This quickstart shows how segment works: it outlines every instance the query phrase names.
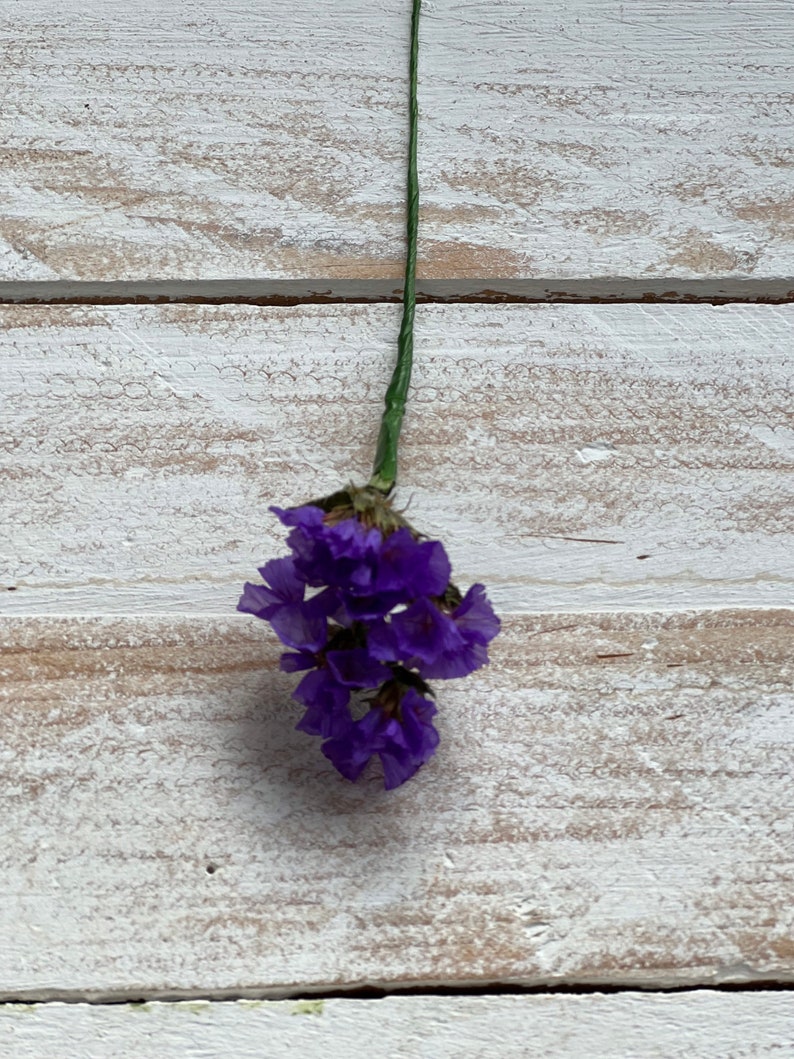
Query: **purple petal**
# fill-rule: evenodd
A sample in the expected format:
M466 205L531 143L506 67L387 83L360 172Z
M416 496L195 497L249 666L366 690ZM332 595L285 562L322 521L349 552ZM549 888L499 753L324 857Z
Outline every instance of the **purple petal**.
M439 596L444 593L449 583L451 574L451 567L449 559L441 542L437 541L423 542L420 546L424 553L426 565L426 579L423 591L426 595Z
M237 610L245 613L249 613L269 621L272 613L281 603L269 589L263 586L245 582L244 591L237 605Z
M360 742L366 742L374 751L379 744L384 726L388 722L381 708L376 707L369 710L364 716L355 723L356 737Z
M348 708L340 706L332 710L315 704L306 707L304 715L296 725L296 729L311 735L315 735L324 739L344 737L353 722Z
M306 674L293 693L292 697L307 707L305 714L296 726L297 729L326 738L338 737L348 730L353 723L348 707L349 691L335 682L327 670L314 670Z
M303 600L305 589L305 582L298 578L293 559L288 557L271 560L258 570L263 578L272 588L280 602L299 602Z
M375 658L381 661L399 661L400 655L394 630L383 619L372 624L367 631L367 642L369 653Z
M379 558L377 574L377 589L381 592L398 592L407 598L407 588L414 581L419 550L419 546L408 528L401 528L394 532L384 541ZM424 593L411 592L411 596Z
M409 717L418 723L425 724L430 724L433 718L437 713L437 708L434 701L421 695L415 688L410 687L404 691L401 701L401 712L404 718Z
M376 688L391 677L391 671L380 662L373 658L366 648L356 648L349 650L329 651L326 656L328 665L333 675L337 681L347 687L362 688Z
M296 653L283 653L280 658L279 669L284 672L295 672L314 668L317 664L317 660L314 653L306 652L302 652Z
M315 652L320 650L327 641L327 624L324 618L307 614L304 604L285 604L275 609L268 619L280 640L288 647Z
M349 700L350 694L348 689L338 684L327 670L320 669L309 672L299 683L292 696L295 700L307 706L318 705L329 710L334 710L342 706L346 706Z
M423 595L441 595L447 587L450 574L449 561L441 543L436 541L418 542L409 529L404 527L391 534L384 542L378 563L376 588L380 592L390 592L399 594L399 602L404 602Z
M275 514L285 526L297 526L314 527L322 524L324 516L322 509L313 505L305 505L300 507L289 509L283 509L273 505L268 509Z
M311 585L325 585L359 594L371 591L372 569L381 540L380 534L377 530L368 531L354 519L348 519L335 526L320 525L308 527L296 527L290 534L287 542L294 554L297 570Z
M426 662L418 658L410 661L412 667L417 668L421 676L425 679L452 679L466 676L488 663L487 648L482 644L472 641L453 651L445 652L433 659Z
M416 761L424 762L432 755L439 743L439 736L431 721L437 711L435 703L421 696L414 688L409 688L403 696L401 703L402 721L407 745Z
M351 782L356 782L363 772L372 755L372 751L365 745L360 745L345 737L329 740L323 744L321 748L322 752L340 773Z
M351 723L348 729L322 747L322 751L340 772L354 783L358 779L378 746L384 720L384 716L381 710L376 708L371 710L357 722Z
M499 632L501 623L487 597L485 587L481 584L474 584L469 589L462 601L452 615L456 625L463 635L465 639L487 645Z
M405 611L392 617L392 623L402 657L414 656L424 662L431 663L442 655L459 651L464 647L465 641L452 620L428 600L424 598L418 600Z
M338 591L336 589L328 588L306 600L304 606L308 615L332 618L340 611L341 607Z
M385 715L379 707L374 708L340 735L326 742L322 748L324 754L344 776L354 782L359 778L371 756L376 752L380 758L384 772L385 789L392 789L407 781L432 755L438 743L438 735L430 722L435 710L434 704L423 698L413 689L408 689L403 698L403 711L404 723Z
M405 591L387 593L380 593L360 597L349 593L345 593L345 606L352 619L368 622L375 619L384 617L396 606L406 601Z
M413 776L419 769L421 762L416 762L406 753L392 753L388 751L380 751L379 756L384 770L384 786L386 790L394 789L401 785Z
M439 741L439 736L432 723L432 718L436 712L436 706L412 688L406 691L401 702L402 725L398 736L390 726L387 732L387 738L379 752L384 771L385 789L393 789L412 777L416 772L434 753Z
M374 528L367 529L355 518L349 518L328 529L327 539L330 552L334 559L346 558L353 559L374 558L380 549L383 540L381 532Z
M286 543L293 553L293 558L300 575L311 585L324 583L324 577L313 577L314 569L317 560L318 542L308 535L302 527L295 527L287 536Z
M374 584L374 573L371 567L367 565L362 564L351 569L346 580L345 588L352 594L362 596L368 595L372 593Z

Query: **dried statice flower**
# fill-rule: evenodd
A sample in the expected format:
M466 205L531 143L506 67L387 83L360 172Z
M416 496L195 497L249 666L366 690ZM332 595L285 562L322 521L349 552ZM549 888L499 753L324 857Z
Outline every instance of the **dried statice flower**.
M411 777L435 752L439 738L433 723L436 708L428 681L466 676L488 662L487 647L501 627L481 584L474 584L463 596L450 581L450 564L442 543L425 539L393 508L390 497L396 483L398 444L412 371L418 213L417 134L418 122L417 87L419 0L412 0L408 173L407 248L402 321L398 341L397 363L387 391L372 476L366 487L351 486L327 498L292 509L270 508L288 528L289 556L271 560L259 569L264 585L246 584L237 609L268 621L288 651L280 657L283 671L304 673L292 696L306 709L297 727L322 739L322 752L346 778L356 781L374 755L381 759L386 789L397 787Z
M322 751L343 775L355 782L373 755L380 757L387 789L400 785L431 757L439 742L433 719L436 709L427 680L465 676L488 662L487 647L500 628L483 586L475 583L463 597L450 581L450 563L441 542L423 539L375 488L350 488L326 500L289 510L271 509L290 530L286 540L292 555L267 562L260 570L265 585L246 584L237 609L268 621L289 650L280 658L283 671L305 673L292 696L306 708L297 728L324 739Z

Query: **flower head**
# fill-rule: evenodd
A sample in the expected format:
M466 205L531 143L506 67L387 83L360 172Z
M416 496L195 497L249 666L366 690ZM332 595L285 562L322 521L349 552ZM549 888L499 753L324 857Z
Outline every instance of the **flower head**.
M356 781L374 756L380 758L387 790L398 786L413 775L433 755L440 739L432 721L437 711L426 679L459 677L472 672L488 662L487 646L501 627L481 585L473 585L463 597L450 582L450 563L441 542L422 539L376 490L350 488L325 500L292 509L272 509L289 530L290 557L268 561L260 570L266 585L246 584L237 609L269 621L284 644L294 650L281 656L282 670L305 673L292 696L306 708L297 728L324 739L322 751L344 777Z

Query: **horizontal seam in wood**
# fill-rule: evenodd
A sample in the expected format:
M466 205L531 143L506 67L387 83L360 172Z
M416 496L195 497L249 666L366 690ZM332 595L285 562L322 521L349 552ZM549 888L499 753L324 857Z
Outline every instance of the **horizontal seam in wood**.
M402 288L396 280L338 280L321 278L289 280L176 280L95 282L69 281L46 281L40 282L0 281L0 304L27 305L69 305L230 304L289 307L307 304L392 304L402 300ZM763 280L711 279L692 280L672 278L637 280L624 278L580 279L504 279L483 277L463 280L417 280L417 300L423 303L456 304L534 304L538 303L643 304L666 303L698 305L723 305L732 303L779 304L794 302L794 277Z
M473 997L567 995L576 996L639 993L650 995L677 995L697 992L736 993L794 992L794 981L761 979L744 982L712 984L699 983L665 986L645 986L640 983L573 983L526 986L498 982L482 985L378 988L356 986L318 991L309 987L290 991L273 989L154 991L147 993L132 991L126 994L109 992L104 994L75 990L64 991L48 990L37 995L31 991L16 995L10 993L0 997L0 1011L5 1006L34 1006L50 1004L85 1004L93 1006L141 1005L151 1003L274 1001L376 1000L399 997Z

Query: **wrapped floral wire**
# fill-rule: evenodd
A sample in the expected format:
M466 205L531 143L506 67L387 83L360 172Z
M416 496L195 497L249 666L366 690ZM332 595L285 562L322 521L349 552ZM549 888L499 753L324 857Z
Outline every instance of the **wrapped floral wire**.
M396 367L387 391L372 476L367 486L350 485L331 496L292 509L270 508L288 529L289 556L271 560L258 570L265 585L247 583L237 609L267 620L288 651L281 655L281 670L304 673L292 696L306 709L296 728L322 738L322 751L342 775L355 782L375 754L381 759L386 789L396 788L412 776L434 753L440 739L432 721L437 711L428 681L466 676L488 662L487 646L501 628L482 584L472 585L464 595L450 580L451 566L443 545L419 534L393 506L391 496L397 480L397 450L412 369L418 215L417 108L418 33L420 0L413 0L411 33L407 245L403 308Z

